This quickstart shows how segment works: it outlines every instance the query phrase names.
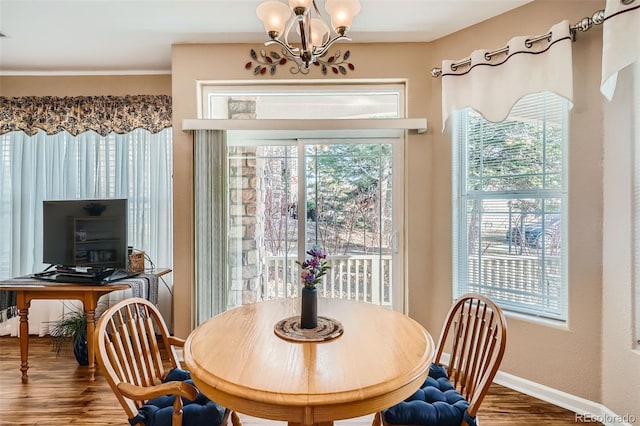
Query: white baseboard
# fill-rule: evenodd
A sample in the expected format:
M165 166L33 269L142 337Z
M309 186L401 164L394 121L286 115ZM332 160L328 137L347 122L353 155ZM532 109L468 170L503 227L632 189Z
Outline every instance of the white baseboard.
M632 426L628 421L636 421L617 414L601 404L552 388L506 373L499 371L496 375L494 382L501 385L525 394L550 403L576 413L576 423L589 423L598 422L602 423L606 426Z

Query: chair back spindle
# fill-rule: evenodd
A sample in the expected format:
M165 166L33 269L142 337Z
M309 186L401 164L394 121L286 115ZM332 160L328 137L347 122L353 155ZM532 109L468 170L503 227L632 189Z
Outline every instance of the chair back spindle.
M456 389L469 403L468 413L472 416L476 415L477 411L493 380L503 357L506 344L506 320L500 308L489 299L478 294L470 293L457 300L450 309L440 336L434 363L444 365L448 371L450 381ZM443 353L448 344L451 349L448 363L443 362Z

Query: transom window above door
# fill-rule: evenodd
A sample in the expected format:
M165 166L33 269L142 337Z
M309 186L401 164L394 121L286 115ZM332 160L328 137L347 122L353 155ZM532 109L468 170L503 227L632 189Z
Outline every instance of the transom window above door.
M211 119L365 119L400 118L404 116L404 84L356 85L340 85L318 84L316 85L305 85L203 86L202 93L201 117Z

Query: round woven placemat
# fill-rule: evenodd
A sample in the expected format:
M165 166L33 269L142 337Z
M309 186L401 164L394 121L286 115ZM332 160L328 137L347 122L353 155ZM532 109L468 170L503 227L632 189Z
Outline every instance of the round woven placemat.
M343 327L340 322L332 318L318 316L317 321L317 327L313 329L305 329L301 328L300 320L300 316L294 316L279 321L274 327L274 331L276 335L283 339L296 342L321 342L331 340L336 338L343 334Z

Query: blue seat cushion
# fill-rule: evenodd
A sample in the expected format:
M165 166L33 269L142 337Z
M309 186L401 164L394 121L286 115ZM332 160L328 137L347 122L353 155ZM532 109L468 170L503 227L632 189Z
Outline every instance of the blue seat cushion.
M207 397L199 391L196 399L192 401L183 397L183 425L187 426L219 426L222 422L225 412L225 408L207 398ZM160 397L151 399L143 406L138 411L137 416L129 420L130 425L134 425L140 422L147 426L172 426L173 405L176 395L168 395ZM162 382L175 381L183 381L195 386L188 371L179 369L172 369Z
M463 419L471 426L476 426L475 418L468 415L467 411L469 404L450 382L445 369L439 365L431 364L429 374L424 383L415 393L404 401L382 412L385 422L391 424L433 426L460 426Z

